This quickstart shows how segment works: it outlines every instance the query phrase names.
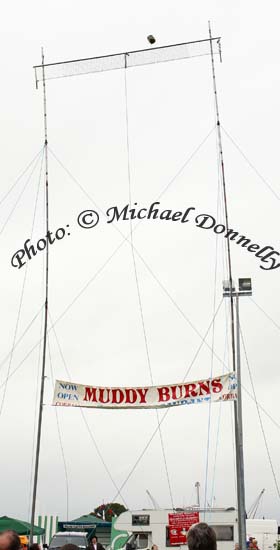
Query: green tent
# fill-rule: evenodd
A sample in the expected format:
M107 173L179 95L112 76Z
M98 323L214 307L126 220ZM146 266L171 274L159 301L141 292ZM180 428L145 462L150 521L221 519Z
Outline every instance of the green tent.
M96 516L92 514L87 514L89 515L84 515L76 519L72 520L72 521L76 523L93 524L91 523L98 524L103 524L112 523L110 522L106 522L103 519Z
M2 516L1 518L0 516L0 533L6 530L13 530L19 535L29 535L30 533L31 528L31 524L27 522L6 516ZM37 526L34 526L33 534L36 536L45 534L45 529L42 528Z

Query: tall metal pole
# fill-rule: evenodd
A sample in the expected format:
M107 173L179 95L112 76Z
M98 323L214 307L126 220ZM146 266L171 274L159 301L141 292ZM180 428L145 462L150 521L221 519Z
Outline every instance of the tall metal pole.
M239 514L238 520L239 540L239 546L240 550L246 550L246 522L245 499L244 467L243 440L242 404L241 387L241 368L240 345L240 334L239 311L239 293L236 292L236 344L236 355L237 363L236 367L237 387L237 399L236 403L237 407L238 422L237 426L238 436L237 438L238 442L238 446L237 453L239 457L239 467L240 471L239 480Z
M215 69L211 29L210 22L208 22L209 28L210 45L212 70L213 88L214 93L216 116L216 121L218 141L219 151L219 157L221 169L222 182L223 188L224 207L225 215L225 221L226 231L228 232L229 229L228 218L227 197L226 188L225 169L224 164L222 142L220 123L220 116L219 111L217 89L216 82ZM235 369L235 345L234 322L233 288L232 271L231 259L230 244L230 239L226 239L227 246L228 268L230 288L230 298L231 320L232 353L233 365L233 369Z
M238 399L234 404L235 439L236 457L237 498L238 504L238 518L239 550L246 550L246 527L244 536L243 527L245 520L245 506L244 483L243 447L240 441L240 433L242 436L242 416L239 420L239 402L242 399ZM225 172L223 153L221 133L219 108L216 82L214 58L212 42L211 26L209 21L209 33L211 54L212 74L215 103L217 132L222 181L224 202L225 220L226 231L229 232L227 200ZM228 267L230 290L231 333L232 347L232 359L233 371L236 372L235 332L234 319L233 287L231 258L230 247L230 240L226 238L227 246Z
M48 146L47 123L46 85L45 82L44 57L43 48L42 49L42 63L43 85L43 98L44 120L44 144L45 166L45 201L46 223L46 254L45 277L45 306L44 325L43 348L42 363L41 380L40 395L38 421L35 463L34 474L32 500L31 517L30 544L32 544L33 540L35 517L36 502L39 462L40 455L41 433L43 409L45 375L46 355L47 332L48 318L48 289L49 267L49 243L48 239L49 225L48 185Z

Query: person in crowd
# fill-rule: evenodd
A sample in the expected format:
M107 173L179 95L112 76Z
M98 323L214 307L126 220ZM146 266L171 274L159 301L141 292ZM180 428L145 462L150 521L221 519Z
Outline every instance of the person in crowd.
M27 550L28 546L28 537L25 535L19 535L20 541L21 543L21 547L23 550Z
M91 540L91 550L105 550L101 543L98 542L98 538L94 535Z
M187 541L189 550L217 550L217 544L215 531L207 524L202 522L193 525L189 530L187 536Z
M151 550L158 550L158 546L155 544L153 544L151 548Z
M41 550L41 548L39 544L38 543L34 543L29 546L29 550Z
M17 533L15 531L11 530L7 530L0 533L0 550L20 550L21 546L21 542L19 537Z

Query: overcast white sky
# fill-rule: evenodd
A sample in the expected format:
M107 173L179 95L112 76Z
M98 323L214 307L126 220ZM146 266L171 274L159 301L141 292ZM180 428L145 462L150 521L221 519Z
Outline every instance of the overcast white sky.
M223 64L216 63L222 126L279 196L279 2L165 1L117 2L28 2L6 2L1 14L1 198L43 146L42 87L36 92L32 65L39 64L42 45L48 62L147 48L146 36L152 32L160 45L208 38L207 21L211 19L213 36L222 35ZM124 81L123 70L47 82L49 146L68 172L50 154L50 230L70 225L70 235L50 248L50 315L55 321L122 242L122 236L102 219L97 228L85 232L75 224L79 212L93 205L73 180L76 179L103 211L113 205L124 206L128 201L128 189ZM134 243L149 268L136 256L137 269L154 383L181 382L201 341L165 293L162 285L200 333L204 335L213 315L213 300L220 304L224 266L224 237L217 237L217 270L215 294L216 239L213 231L203 231L192 224L144 221L135 233ZM132 199L145 207L152 203L208 134L215 124L210 58L205 57L127 70ZM130 246L126 242L56 325L56 334L72 380L95 385L142 385L150 382ZM39 369L37 347L19 368L21 361L41 337L41 318L40 314L13 354L12 362L6 361L0 371L2 413L0 417L1 450L0 455L1 487L0 515L30 518L30 485ZM5 358L13 343L22 289L25 280L24 292L17 332L19 338L43 304L43 252L19 271L10 265L11 256L30 235L40 171L39 163L1 235L1 358ZM224 134L223 139L227 182L230 226L256 243L279 248L279 201ZM208 405L171 409L162 429L174 504L180 506L195 503L194 483L200 481L204 503L208 417ZM69 482L69 516L70 520L115 497L116 491L98 455L79 410L60 408L57 412ZM155 411L85 411L85 418L117 487L122 485L157 425ZM259 402L279 424L279 332L249 298L242 299L241 318L246 349ZM214 131L161 198L162 208L181 210L193 205L198 213L217 215L218 191L216 135ZM50 405L52 397L52 373L48 359L37 512L57 514L66 520L66 482L55 411ZM243 393L246 499L248 508L263 488L267 489L258 514L280 519L278 498L254 402ZM231 506L236 504L231 404L213 405L211 417L207 501L214 496L217 506ZM148 507L147 488L161 506L170 507L170 496L158 433L117 499L131 508ZM234 276L252 276L255 300L280 326L279 287L280 270L262 271L256 257L234 244L232 250ZM227 308L222 304L213 335L210 331L207 341L230 367L226 336L228 321ZM261 413L276 477L280 485L279 427ZM204 345L188 376L191 381L211 374L211 351ZM48 338L54 378L68 378L53 330ZM1 205L1 228L8 217L27 181L31 168ZM40 185L33 235L34 243L45 234L43 211L44 191ZM244 386L252 393L247 366L242 352ZM221 374L224 366L214 357L214 374ZM18 367L3 393L5 378ZM118 226L125 235L130 230L125 221Z

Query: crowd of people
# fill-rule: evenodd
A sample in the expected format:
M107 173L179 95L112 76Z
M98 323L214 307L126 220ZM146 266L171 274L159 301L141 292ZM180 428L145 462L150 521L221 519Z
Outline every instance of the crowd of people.
M216 534L212 527L205 523L197 523L190 528L188 532L188 546L189 550L217 550ZM9 530L0 533L0 550L23 550L23 546L19 536L15 531ZM93 536L90 543L90 550L105 550L103 546L98 541L96 536ZM251 550L259 550L257 540L251 536L247 542L247 548ZM61 550L80 550L75 544L67 544L61 547ZM36 543L29 545L28 550L41 550L39 544ZM159 550L157 545L155 543L150 550ZM238 550L237 545L234 550Z
M34 543L30 545L27 544L26 541L22 541L20 536L13 530L7 530L0 533L0 550L41 550L39 543ZM90 542L89 546L89 550L105 550L101 543L99 543L97 537L93 536ZM74 544L66 544L59 550L79 550L79 547Z

